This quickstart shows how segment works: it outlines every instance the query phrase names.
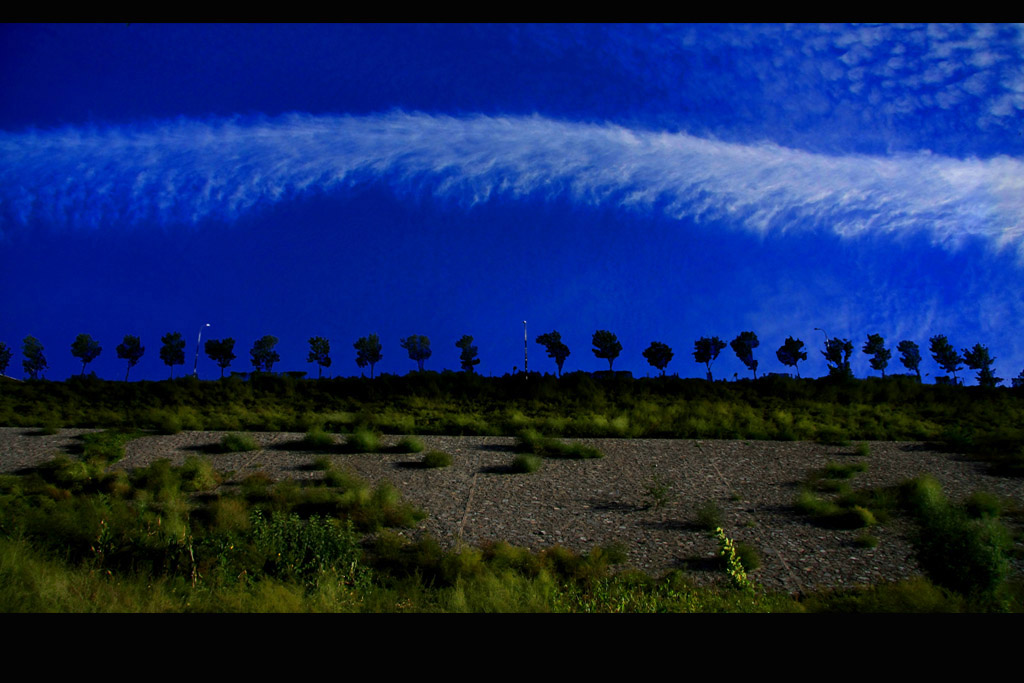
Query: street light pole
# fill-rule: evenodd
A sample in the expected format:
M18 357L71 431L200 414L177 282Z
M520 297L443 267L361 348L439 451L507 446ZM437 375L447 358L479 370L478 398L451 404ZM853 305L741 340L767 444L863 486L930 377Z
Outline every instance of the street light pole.
M194 377L197 378L198 362L200 346L201 335L204 327L208 327L210 326L209 322L200 327L198 336L197 337L197 345L195 358L194 371Z
M528 364L527 325L527 321L525 320L523 321L524 329L524 373L528 378Z

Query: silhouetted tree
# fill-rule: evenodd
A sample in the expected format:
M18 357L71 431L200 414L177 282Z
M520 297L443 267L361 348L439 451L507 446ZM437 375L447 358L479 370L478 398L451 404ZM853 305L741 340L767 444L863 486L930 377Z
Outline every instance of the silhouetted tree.
M465 334L455 345L462 350L460 356L461 367L465 371L470 373L474 372L474 366L481 362L477 357L478 352L478 348L472 345L473 337Z
M978 371L977 379L979 386L986 387L994 387L1003 379L994 376L991 366L995 359L990 357L988 349L980 344L976 344L971 350L963 349L963 358L968 368Z
M47 363L43 351L44 348L37 338L30 336L26 336L23 340L23 354L26 358L23 362L23 368L29 378L34 380L39 378L40 373L47 368Z
M330 367L332 361L329 355L330 351L330 345L329 340L323 337L316 336L309 339L310 351L307 358L307 362L316 362L318 365L318 378L322 378L322 370L326 367Z
M0 341L0 374L5 376L6 370L9 364L13 354L12 350L4 343Z
M78 334L71 347L71 354L83 363L80 375L84 375L87 364L96 359L100 354L102 350L101 346L89 334Z
M369 364L371 371L371 380L374 376L374 365L382 359L382 347L377 334L370 334L369 336L358 339L354 346L357 351L357 356L356 360L358 367L363 368Z
M162 345L160 352L160 358L171 369L171 377L173 380L173 365L184 365L185 359L185 347L186 343L180 332L166 333L161 339Z
M709 382L713 381L711 366L721 352L727 345L725 342L716 336L711 338L703 337L695 342L693 355L696 362L705 364L706 368L706 377Z
M236 341L232 338L226 338L222 340L213 339L205 341L204 350L207 356L216 363L221 370L221 376L222 380L224 376L224 371L236 357L233 350Z
M674 356L672 349L666 344L654 340L647 349L643 353L643 355L650 365L660 370L664 377L665 369Z
M553 358L556 362L559 378L561 374L564 362L570 354L569 348L562 342L560 333L556 331L551 331L553 332L539 335L534 342L545 347L548 357Z
M891 357L891 351L885 348L883 336L877 334L871 334L862 348L863 353L874 356L869 362L872 368L881 372L883 379L885 376L885 370Z
M901 362L908 370L912 370L916 373L918 381L921 382L921 376L919 368L921 357L919 347L915 342L908 340L901 340L897 346L897 350L901 353Z
M400 346L407 351L410 359L417 362L419 371L423 371L424 361L429 358L432 354L430 347L430 341L428 337L421 335L411 335L411 336L400 340Z
M609 360L609 371L612 371L613 362L618 356L623 348L614 334L606 330L597 330L592 337L593 353L597 358Z
M937 335L930 338L930 351L937 364L945 371L953 375L954 385L959 383L956 372L962 368L963 358L958 354L956 350L948 341L946 336L942 335Z
M751 331L746 331L739 334L730 344L732 349L748 369L752 371L755 379L757 378L757 372L758 362L753 357L753 349L759 346L759 341L755 333Z
M807 353L804 349L804 344L801 340L791 337L787 337L785 343L777 350L776 354L778 359L782 364L792 367L796 370L797 377L800 378L798 362L807 360Z
M257 372L271 372L274 363L280 361L280 356L274 349L279 340L278 338L270 335L265 335L255 342L250 352L251 362Z
M116 348L118 358L128 361L125 380L127 382L130 371L130 369L136 365L144 354L145 348L141 344L140 337L132 335L126 335L121 343Z
M826 350L822 352L829 366L829 375L833 376L852 377L849 359L853 349L852 341L833 337L826 340Z
M1011 379L1012 386L1015 388L1020 388L1024 387L1024 370L1022 370L1017 377Z

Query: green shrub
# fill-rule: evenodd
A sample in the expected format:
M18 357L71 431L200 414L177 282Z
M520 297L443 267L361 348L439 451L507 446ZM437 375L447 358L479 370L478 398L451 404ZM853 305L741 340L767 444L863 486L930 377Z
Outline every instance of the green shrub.
M871 455L871 450L869 444L861 442L856 445L855 454L860 457L867 457Z
M307 431L302 441L302 445L311 450L328 450L334 447L336 442L334 435L318 427L314 427Z
M222 437L219 443L219 451L225 453L244 452L258 450L259 446L251 435L245 434L232 433Z
M427 453L422 460L423 465L428 468L441 468L450 466L452 463L452 458L448 453L434 450Z
M965 511L972 517L977 519L986 517L993 518L1000 517L1003 512L1004 504L1002 500L997 496L991 493L983 491L974 491L967 499L964 504Z
M759 568L762 563L761 556L755 547L745 542L738 542L735 548L738 558L745 571L753 571Z
M542 459L538 456L531 454L517 454L513 460L511 466L511 470L516 473L531 473L536 471L541 467Z
M863 548L876 548L879 542L878 538L868 533L863 533L854 538L854 545Z
M1002 583L1010 571L1006 553L1011 546L1010 533L994 518L971 519L966 512L949 504L936 480L926 476L909 482L903 489L908 502L921 526L915 542L921 564L937 584L965 594L992 594Z
M311 466L312 470L325 471L330 470L333 465L332 460L327 456L318 456L313 462Z
M717 502L710 498L700 505L696 512L696 525L701 529L708 531L713 531L717 528L722 526L722 522L723 514Z
M380 444L378 436L374 432L364 429L357 429L347 437L346 442L347 449L351 452L356 453L372 453L377 452L380 448Z
M212 490L218 487L222 481L222 477L208 460L189 455L179 469L182 485L182 490L191 492Z
M846 463L829 462L824 469L823 475L827 478L834 479L848 479L857 473L863 472L867 470L867 464L862 462Z
M525 429L517 436L516 449L523 452L553 458L584 459L602 458L604 454L594 448L578 443L567 444L553 438L541 436L535 429Z
M422 452L425 448L425 446L421 440L413 436L405 436L391 449L396 453L417 453Z

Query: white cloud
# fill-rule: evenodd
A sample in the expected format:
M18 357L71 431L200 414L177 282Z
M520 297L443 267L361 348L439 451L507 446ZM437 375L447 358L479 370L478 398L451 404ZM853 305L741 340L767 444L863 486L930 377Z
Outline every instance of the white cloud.
M1009 157L959 160L925 153L886 157L820 155L770 144L737 144L694 136L561 121L540 117L455 117L398 112L360 117L291 115L269 120L182 120L145 127L77 128L19 134L0 133L0 216L4 230L35 221L86 228L156 220L164 224L189 223L205 219L233 220L264 205L293 200L311 191L339 191L362 182L387 182L398 194L427 192L472 206L496 196L542 199L565 195L580 203L614 205L724 222L764 234L796 229L831 230L844 235L924 231L937 244L952 248L968 237L981 237L995 248L1012 247L1024 259L1024 163Z

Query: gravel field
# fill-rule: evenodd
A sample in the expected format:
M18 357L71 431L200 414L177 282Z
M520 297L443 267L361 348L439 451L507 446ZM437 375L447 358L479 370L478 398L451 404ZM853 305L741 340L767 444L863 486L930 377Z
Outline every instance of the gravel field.
M431 534L445 546L500 540L537 549L559 544L584 553L595 546L618 543L628 548L629 564L657 575L674 568L685 569L699 581L715 580L723 574L711 569L718 544L695 524L698 506L711 499L720 506L725 533L760 550L763 565L751 576L768 588L797 593L821 587L838 587L898 580L920 573L907 537L912 528L898 519L870 530L880 541L874 549L853 544L860 532L816 528L792 509L800 481L830 461L868 461L868 470L852 479L855 488L894 484L923 473L934 475L950 498L958 499L980 489L1013 499L1019 508L1024 500L1024 480L989 476L984 467L949 454L926 451L917 443L869 442L871 455L858 459L853 448L798 442L656 439L579 439L606 454L599 460L545 460L539 472L513 475L506 470L514 455L512 437L422 436L428 450L444 450L453 456L453 466L432 471L414 466L423 454L380 454L330 455L339 465L372 482L390 480L408 500L429 514L416 530L404 530L405 535ZM322 453L278 450L271 447L302 439L303 433L254 433L261 451L209 456L219 469L232 473L230 484L258 469L276 478L315 478L319 473L304 468ZM34 436L32 430L3 427L0 431L0 471L11 472L45 461L74 443L75 436L89 430L63 430L52 436ZM185 432L170 436L147 436L128 443L126 458L116 467L137 468L163 457L178 463L224 436L218 432ZM656 508L649 490L656 482L668 487L667 503ZM395 443L400 437L384 436L385 445Z

